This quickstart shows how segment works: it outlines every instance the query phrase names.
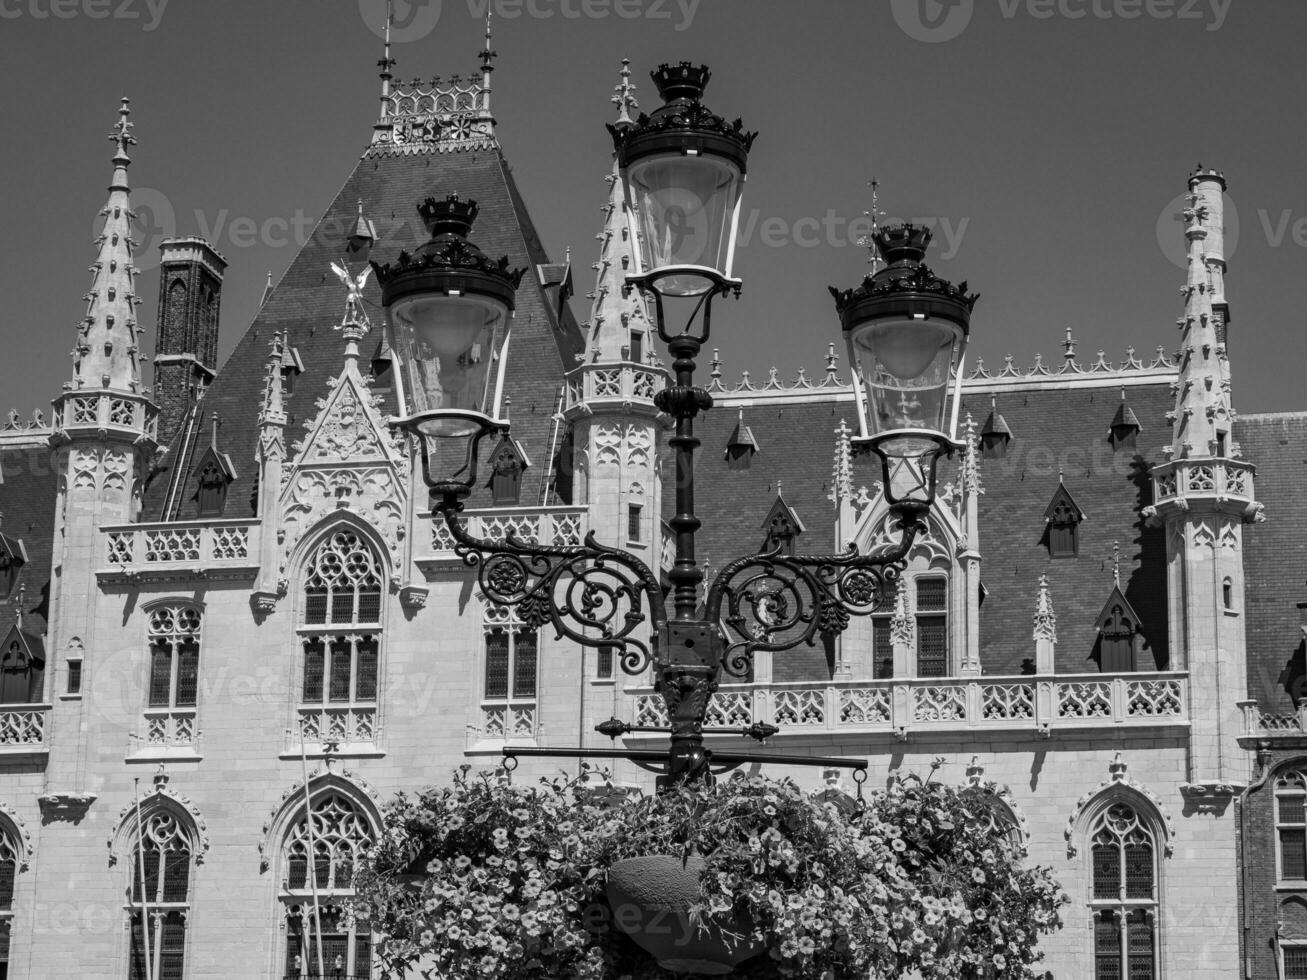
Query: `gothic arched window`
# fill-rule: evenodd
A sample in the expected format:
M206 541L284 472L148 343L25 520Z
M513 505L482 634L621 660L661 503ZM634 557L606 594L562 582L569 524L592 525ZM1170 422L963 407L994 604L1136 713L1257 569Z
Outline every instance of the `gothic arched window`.
M1278 774L1274 782L1277 862L1277 881L1300 883L1307 881L1307 778L1301 770L1291 769Z
M919 576L915 581L915 604L917 651L917 677L943 677L949 675L948 580L945 576Z
M182 980L185 974L186 937L191 887L193 846L190 835L176 814L169 810L156 808L146 816L131 853L129 914L131 922L129 980Z
M7 976L14 896L17 872L22 864L22 853L14 837L6 826L0 823L0 978Z
M150 670L144 728L148 743L158 745L189 745L195 741L202 617L200 610L188 604L175 603L156 607L151 611L148 626Z
M375 739L381 627L381 603L384 587L384 574L378 556L360 534L347 528L331 532L309 556L304 587L304 617L300 632L304 655L299 718L301 736L308 741L371 742Z
M1093 922L1094 980L1155 980L1157 957L1158 882L1157 843L1154 832L1131 804L1118 800L1107 806L1090 827L1089 836L1091 863L1091 911Z
M337 791L314 797L308 814L303 812L287 833L283 848L285 874L280 894L286 926L285 977L318 977L367 978L371 977L372 940L370 928L350 915L343 906L353 894L353 875L374 837L369 819L349 797Z
M535 736L536 725L539 658L538 632L522 624L510 607L487 605L484 612L485 662L482 713L482 729L486 737L492 739L529 739Z

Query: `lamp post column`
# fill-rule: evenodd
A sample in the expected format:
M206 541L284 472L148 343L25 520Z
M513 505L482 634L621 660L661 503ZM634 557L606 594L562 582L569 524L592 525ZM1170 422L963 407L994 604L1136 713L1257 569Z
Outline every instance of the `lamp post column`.
M658 690L665 701L671 733L668 784L707 776L707 756L703 746L703 725L709 700L717 687L723 643L717 626L699 618L699 586L704 577L696 559L695 536L702 523L695 514L694 483L694 454L700 443L694 432L694 420L698 413L712 407L711 395L693 384L696 358L701 348L701 339L685 334L669 339L675 382L655 395L656 406L676 418L676 434L668 440L675 452L676 512L669 522L675 534L675 561L669 575L673 585L673 617L658 637L656 669Z

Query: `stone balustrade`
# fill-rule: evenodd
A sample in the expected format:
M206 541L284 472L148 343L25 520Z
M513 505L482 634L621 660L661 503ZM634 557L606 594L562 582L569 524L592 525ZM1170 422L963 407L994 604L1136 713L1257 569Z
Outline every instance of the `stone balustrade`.
M510 533L527 542L561 546L581 544L587 529L587 508L570 506L497 508L465 512L463 518L470 535L500 540ZM430 529L429 535L423 535L419 543L425 542L426 550L419 548L416 558L448 557L453 555L455 542L444 518L439 515L424 514L419 517L419 527L424 521Z
M1195 498L1244 501L1251 505L1254 499L1253 479L1255 467L1250 464L1212 458L1176 460L1153 469L1153 507L1173 504L1185 509L1188 499Z
M626 361L583 365L567 375L565 411L584 405L593 405L607 401L620 403L641 402L652 403L655 393L666 385L667 371L659 366Z
M46 753L48 749L46 738L47 724L51 708L50 704L18 704L14 705L0 705L0 754Z
M235 568L251 568L257 565L259 524L251 521L199 520L173 523L146 523L111 526L103 529L105 567L100 576L146 572L154 569L175 571L185 569L208 573Z
M1249 700L1238 702L1243 715L1244 724L1243 737L1254 738L1281 736L1302 736L1307 733L1307 700L1299 705L1296 711L1279 713L1266 711L1261 708L1256 701Z
M736 728L763 721L781 728L781 736L796 734L883 732L904 736L915 731L1010 730L1035 732L1045 735L1065 730L1189 725L1185 672L1151 672L1116 675L1101 674L845 681L815 683L723 684L710 701L707 726ZM662 699L649 688L628 688L636 702L632 724L658 726L667 724Z

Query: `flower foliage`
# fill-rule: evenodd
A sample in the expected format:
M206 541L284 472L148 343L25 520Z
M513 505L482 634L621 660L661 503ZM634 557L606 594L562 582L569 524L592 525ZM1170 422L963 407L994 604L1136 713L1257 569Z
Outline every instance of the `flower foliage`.
M1060 926L1058 909L1066 900L1047 869L1022 867L1023 855L992 785L954 787L911 775L872 795L863 809L812 798L791 781L739 776L713 788L690 787L614 803L619 794L594 791L592 780L543 780L535 786L511 785L488 774L471 775L465 766L449 786L398 798L387 807L385 834L356 878L356 911L385 936L379 953L389 967L447 980L542 980L564 976L587 980L671 980L614 922L605 897L607 869L625 858L661 854L704 857L699 900L690 911L693 919L763 943L768 951L742 963L733 974L741 980L892 978L905 976L1021 980L1040 977L1038 939Z

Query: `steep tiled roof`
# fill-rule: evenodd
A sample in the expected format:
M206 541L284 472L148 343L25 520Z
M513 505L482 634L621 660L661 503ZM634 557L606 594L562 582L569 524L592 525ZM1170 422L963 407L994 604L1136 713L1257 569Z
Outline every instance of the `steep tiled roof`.
M6 433L0 439L0 510L3 520L0 530L10 538L21 539L28 559L17 585L26 587L23 623L24 631L38 635L46 632L51 577L56 495L56 482L46 441L48 430L33 430L20 434ZM0 595L0 636L6 635L15 622L19 595L17 588L7 600Z
M527 475L522 502L535 502L548 469L548 449L562 372L572 367L581 342L577 325L567 309L560 318L549 304L537 278L537 268L549 262L506 163L498 150L482 149L459 152L373 153L364 156L226 361L199 407L205 418L216 412L222 421L219 446L232 457L240 476L229 489L228 516L252 514L258 418L268 346L276 329L287 332L287 344L297 349L305 367L285 401L290 420L287 439L293 443L303 435L302 424L315 416L315 403L342 369L344 344L336 329L344 308L344 290L330 271L330 263L342 257L344 238L357 219L358 200L377 226L379 237L371 258L384 263L428 239L415 208L427 196L442 197L452 192L477 201L481 212L471 236L489 257L508 256L512 267L527 269L517 296L507 390L512 396L513 433L537 464ZM172 471L155 476L146 495L145 520L192 517L191 489L169 495ZM207 439L207 425L185 427L167 455L164 465L196 455L196 440ZM383 321L379 290L374 279L364 291L375 333L361 345L371 351ZM393 395L384 391L387 412L394 412Z
M1303 492L1307 465L1307 413L1247 415L1238 420L1233 431L1246 460L1257 465L1255 485L1257 499L1265 505L1266 523L1244 526L1245 618L1249 656L1248 682L1250 698L1257 700L1264 709L1282 712L1293 710L1284 682L1295 658L1302 670L1303 641L1297 604L1307 600L1307 493Z
M1146 528L1139 510L1151 502L1147 474L1169 432L1164 415L1173 406L1167 371L1131 383L1130 400L1144 427L1138 452L1114 452L1106 436L1121 394L1108 378L1088 376L1023 385L977 379L965 388L962 412L981 419L990 409L991 391L1000 387L1003 410L1016 435L1004 459L980 461L985 494L980 498L980 546L986 598L981 609L982 664L986 674L1019 674L1023 660L1034 658L1030 623L1041 575L1046 574L1058 616L1057 671L1094 671L1095 620L1112 590L1112 542L1122 544L1122 587L1141 619L1148 646L1141 651L1141 669L1168 664L1165 546L1161 529ZM699 418L695 430L703 442L695 498L703 523L698 556L710 563L709 575L756 545L757 527L773 503L778 478L787 500L808 524L801 548L806 553L833 546L834 505L829 498L836 429L842 419L857 424L848 388L830 387L804 392L715 393L718 407ZM1052 561L1044 544L1044 511L1058 485L1060 468L1077 504L1090 516L1080 527L1080 557ZM752 431L767 451L754 457L750 469L729 470L722 458L742 404ZM871 485L880 475L867 459L855 462L854 486ZM819 670L824 656L800 652L777 655L778 678L781 658L801 657L809 669ZM956 479L957 460L942 463L941 484ZM674 513L673 494L664 494L665 515Z

